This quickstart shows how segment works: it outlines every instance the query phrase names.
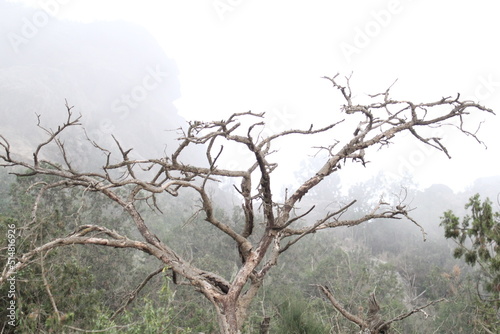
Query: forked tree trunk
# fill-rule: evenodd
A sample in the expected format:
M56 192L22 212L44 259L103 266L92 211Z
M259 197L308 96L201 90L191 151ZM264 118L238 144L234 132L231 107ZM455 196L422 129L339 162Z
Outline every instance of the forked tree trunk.
M241 313L239 313L235 303L227 300L225 300L220 304L216 306L218 322L219 326L220 334L240 334L242 325L244 320Z

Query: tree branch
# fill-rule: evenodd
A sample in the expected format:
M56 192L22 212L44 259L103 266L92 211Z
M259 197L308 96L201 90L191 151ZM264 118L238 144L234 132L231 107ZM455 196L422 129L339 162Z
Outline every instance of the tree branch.
M46 132L50 136L47 140L39 144L33 154L34 166L37 167L39 163L39 154L41 149L48 144L53 141L55 141L56 137L68 127L82 124L78 122L81 120L81 115L74 119L73 118L73 114L72 110L73 106L69 106L67 100L65 104L67 111L68 116L66 120L63 125L58 127L56 131L54 131L44 128L41 124L40 119L40 115L37 115L38 121L37 125ZM64 156L66 152L62 151Z
M59 324L61 321L61 315L51 291L49 284L46 277L46 273L44 265L44 260L45 254L41 254L40 259L40 264L42 280L50 301L55 315L58 322Z
M93 225L85 225L80 227L70 235L65 237L55 239L30 251L25 253L18 258L18 262L11 268L5 267L0 278L0 286L9 277L14 274L25 268L34 257L56 248L63 246L78 244L89 244L106 246L118 248L132 248L137 249L154 256L161 260L164 260L165 255L162 250L152 245L142 242L129 239L113 231L106 228ZM89 236L86 236L92 232L97 233L103 233L112 239Z
M327 286L319 285L312 285L318 287L329 300L336 310L343 316L348 320L359 326L360 328L364 328L368 327L368 325L365 321L349 312L344 308L342 306L334 297L333 295Z
M136 298L138 294L146 285L151 279L160 273L165 269L165 267L161 267L156 270L148 275L133 291L128 294L129 296L125 303L118 309L114 312L114 313L110 318L111 321L115 319L120 313L124 311L129 304Z
M423 306L414 309L406 313L400 315L390 320L386 321L381 324L375 329L378 329L389 326L392 322L400 321L418 312L420 312L424 309L430 306L446 300L445 298L440 298L442 299L435 300L430 302Z

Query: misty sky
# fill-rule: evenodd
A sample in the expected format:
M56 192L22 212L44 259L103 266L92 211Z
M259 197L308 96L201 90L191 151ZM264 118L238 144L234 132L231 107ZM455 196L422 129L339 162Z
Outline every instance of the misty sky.
M338 113L342 101L323 76L346 75L353 73L352 82L355 93L360 96L383 91L397 79L393 92L393 98L423 102L432 101L461 92L463 98L478 100L498 113L500 105L500 50L498 39L500 28L497 6L494 1L387 1L320 1L208 0L200 1L41 0L37 1L18 1L42 7L52 15L62 19L86 22L123 20L145 27L178 66L181 93L175 104L180 114L187 119L220 119L233 113L246 111L267 112L271 121L271 131L292 127L308 127L310 123L319 124L326 116ZM408 169L423 186L435 183L444 183L457 190L481 176L497 175L500 149L498 132L500 119L481 115L476 122L485 120L480 137L489 146L486 150L471 139L445 133L445 140L453 158L450 162L444 155L413 143L370 157L373 172L381 168L395 174ZM371 175L356 166L347 177L353 183Z

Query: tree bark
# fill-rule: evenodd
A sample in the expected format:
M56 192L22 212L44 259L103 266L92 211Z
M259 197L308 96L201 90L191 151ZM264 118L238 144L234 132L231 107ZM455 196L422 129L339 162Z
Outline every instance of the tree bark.
M243 323L244 319L240 319L237 310L236 302L233 300L227 299L227 297L222 300L220 304L216 306L217 312L218 321L220 332L220 334L241 334L241 327Z

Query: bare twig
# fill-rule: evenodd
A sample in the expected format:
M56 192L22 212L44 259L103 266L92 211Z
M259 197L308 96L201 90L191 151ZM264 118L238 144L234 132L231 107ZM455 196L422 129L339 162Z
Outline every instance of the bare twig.
M70 107L67 100L65 104L67 111L67 118L63 125L58 127L56 131L53 131L45 128L41 125L40 116L41 115L37 115L38 121L38 127L44 130L49 136L47 140L38 145L34 153L33 152L34 164L36 166L38 166L39 160L39 154L41 149L45 146L53 141L56 141L57 136L62 132L68 127L74 126L76 125L80 125L79 121L81 120L81 115L76 118L73 118L73 111L72 113L73 106Z
M422 312L423 310L424 309L428 307L436 304L446 300L445 298L440 298L442 299L435 300L430 302L423 306L414 309L410 311L400 315L390 320L386 321L376 328L381 328L389 325L394 322L403 320L404 319L418 312Z
M50 286L48 282L46 277L46 273L44 265L44 260L45 254L41 254L40 259L40 264L42 280L52 306L55 315L58 322L59 324L61 321L61 315L54 298L50 288Z
M125 303L118 309L114 312L114 313L110 318L110 320L114 320L120 313L124 311L129 304L136 298L138 294L147 284L151 279L163 271L165 267L161 267L156 270L148 275L133 291L128 294L129 296Z

